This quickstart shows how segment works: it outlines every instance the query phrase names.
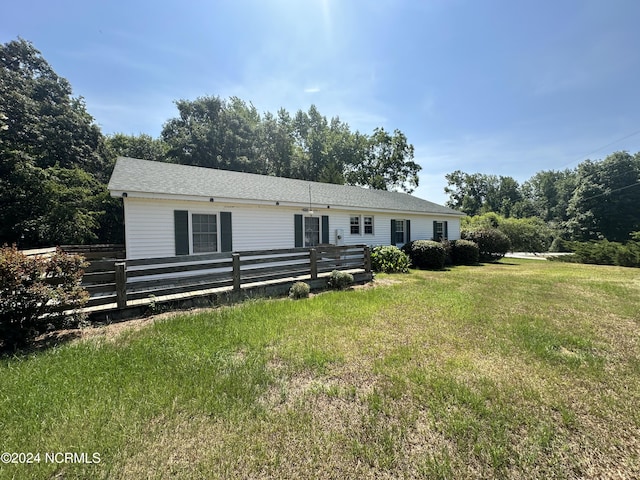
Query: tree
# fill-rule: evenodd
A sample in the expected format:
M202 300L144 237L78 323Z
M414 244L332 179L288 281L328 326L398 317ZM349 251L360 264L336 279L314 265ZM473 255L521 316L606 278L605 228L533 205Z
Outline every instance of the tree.
M414 146L409 144L405 135L400 131L396 129L392 135L382 128L376 128L373 134L368 140L363 158L358 158L350 164L346 177L348 183L354 185L367 186L371 188L383 190L402 190L410 194L418 185L418 173L422 167L413 161L414 153Z
M95 210L95 197L105 191L104 183L108 177L107 159L102 134L85 108L83 98L74 98L68 81L58 76L38 51L27 41L20 39L0 46L0 135L0 199L3 206L0 210L0 243L18 244L24 247L55 243L87 242L96 239L95 233L99 226L100 212Z
M143 159L147 160L162 161L166 161L168 146L160 139L155 139L146 134L141 134L136 136L117 133L106 137L105 141L107 150L110 157L115 159L115 157L120 156Z
M569 216L566 225L576 239L586 240L593 239L606 239L610 241L627 241L631 232L640 230L640 214L638 210L640 203L640 152L634 156L626 152L615 152L601 162L585 161L578 166L577 172L576 187L571 198L567 211Z
M511 177L482 174L478 173L470 174L458 170L444 176L449 183L444 190L450 197L446 204L450 207L461 211L471 216L489 212L495 212L507 217L516 212L515 208L522 199L519 183Z
M289 114L286 110L281 108L278 112L277 117L269 112L265 113L257 131L258 137L258 155L261 163L265 164L267 173L274 176L291 177L293 150L294 152L293 128L291 118Z
M567 208L576 186L577 177L575 171L569 169L562 171L541 171L537 173L522 185L523 202L527 202L529 215L517 215L521 217L535 215L552 224L558 225L568 220Z
M180 117L169 119L164 125L161 136L168 146L168 158L176 163L213 168L220 168L224 166L223 160L221 156L222 148L222 135L219 118L223 107L223 101L218 97L200 97L193 101L179 100L175 102Z

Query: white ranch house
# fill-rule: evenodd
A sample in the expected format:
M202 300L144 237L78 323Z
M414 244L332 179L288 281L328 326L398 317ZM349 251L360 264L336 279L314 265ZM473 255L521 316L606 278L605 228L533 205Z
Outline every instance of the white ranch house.
M322 244L345 245L401 245L411 240L440 238L459 239L461 212L403 193L245 173L120 157L117 161L108 186L112 196L124 198L126 258L136 259L219 252L310 247Z

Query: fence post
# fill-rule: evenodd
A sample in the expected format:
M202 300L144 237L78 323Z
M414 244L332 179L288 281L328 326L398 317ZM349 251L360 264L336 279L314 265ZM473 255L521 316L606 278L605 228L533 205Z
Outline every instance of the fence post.
M238 293L241 289L240 261L240 255L235 252L232 256L233 280L233 290Z
M115 272L116 292L116 296L117 308L120 309L127 307L126 277L126 262L114 262Z
M310 272L311 280L316 280L318 275L317 266L317 250L313 248L310 251Z
M371 271L371 255L370 248L367 244L364 247L364 268L366 273L370 273Z

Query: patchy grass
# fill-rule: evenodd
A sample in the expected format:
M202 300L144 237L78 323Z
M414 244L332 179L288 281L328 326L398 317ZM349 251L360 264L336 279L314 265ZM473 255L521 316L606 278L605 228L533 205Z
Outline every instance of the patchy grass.
M102 329L77 341L28 356L0 361L0 424L2 452L41 452L40 464L0 464L1 478L428 478L640 478L640 270L620 268L508 259L499 264L378 277L381 286L317 295L303 301L260 300L233 307L176 315L135 324L135 328ZM44 452L100 453L100 463L45 463Z

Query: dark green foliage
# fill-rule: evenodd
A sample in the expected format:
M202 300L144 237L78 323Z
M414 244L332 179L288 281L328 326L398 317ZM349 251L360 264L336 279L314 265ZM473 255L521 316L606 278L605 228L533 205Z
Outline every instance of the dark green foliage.
M295 282L291 287L289 291L289 298L294 299L298 299L305 298L309 297L310 291L310 287L307 283L303 282Z
M610 242L606 240L601 241L581 242L572 242L571 246L574 252L572 255L553 257L551 258L556 261L604 265L613 265L629 267L640 267L640 242L636 241L630 241L625 244L617 242Z
M82 99L73 97L69 82L57 75L38 51L29 42L18 40L0 45L0 162L0 244L18 244L20 248L67 243L86 243L97 241L103 222L109 223L104 206L106 185L110 171L102 134L86 110ZM102 241L117 241L122 239L102 238Z
M640 267L640 242L630 242L626 244L619 247L616 253L615 259L616 265L628 267Z
M528 218L506 218L493 212L473 217L467 217L462 220L463 229L472 230L479 228L494 228L499 230L505 234L509 239L510 243L510 250L514 251L533 252L545 252L549 249L553 235L552 229L541 219L536 217Z
M523 199L518 182L511 177L481 174L480 173L470 174L458 170L444 176L449 181L444 193L450 194L450 200L446 204L450 207L461 211L471 216L489 212L496 212L508 217L512 215L512 209Z
M479 261L479 247L475 242L463 239L452 242L451 255L452 263L455 265L476 265Z
M608 239L610 241L626 241L629 237L630 232L640 229L640 216L637 209L640 204L640 153L633 155L626 152L615 152L600 162L585 161L579 165L577 170L578 180L567 210L570 218L566 223L566 227L576 240Z
M463 239L472 241L478 245L479 249L479 260L485 262L497 261L503 257L509 251L510 247L509 238L502 232L498 229L485 227L472 230L462 230L462 237Z
M155 139L146 134L141 134L136 136L118 133L105 138L106 147L110 157L115 157L120 156L157 161L166 161L168 146L160 139Z
M411 262L408 255L395 246L375 246L371 252L371 261L373 272L394 273L408 273Z
M329 288L337 289L339 290L347 288L352 285L353 285L354 281L353 275L347 272L333 270L329 278L328 283Z
M571 242L567 241L560 237L555 237L549 249L549 252L562 253L571 252Z
M444 246L439 242L428 240L416 240L404 245L403 247L403 251L407 252L411 260L412 265L419 269L440 270L444 268L447 254Z
M406 137L401 131L397 130L391 135L382 128L376 128L373 134L368 140L362 161L352 161L349 171L346 175L346 179L349 184L366 186L371 188L383 190L395 190L400 189L410 193L418 186L418 173L422 167L413 161L414 153L414 146L409 144Z
M336 116L328 120L313 104L306 113L300 109L292 116L282 108L276 116L268 112L261 116L254 107L234 96L227 100L209 96L198 98L194 101L180 100L176 102L180 116L166 121L162 133L163 144L167 147L167 158L175 163L289 177L329 183L362 185L377 189L413 191L418 183L417 174L421 167L413 161L414 148L403 133L396 129L392 135L378 127L370 137L353 131Z
M14 350L25 346L38 335L51 328L58 328L65 325L65 321L76 321L81 317L77 314L65 315L61 308L68 310L82 306L88 298L88 294L80 285L85 264L82 256L66 254L59 250L46 259L39 256L27 257L13 246L0 248L0 350Z

